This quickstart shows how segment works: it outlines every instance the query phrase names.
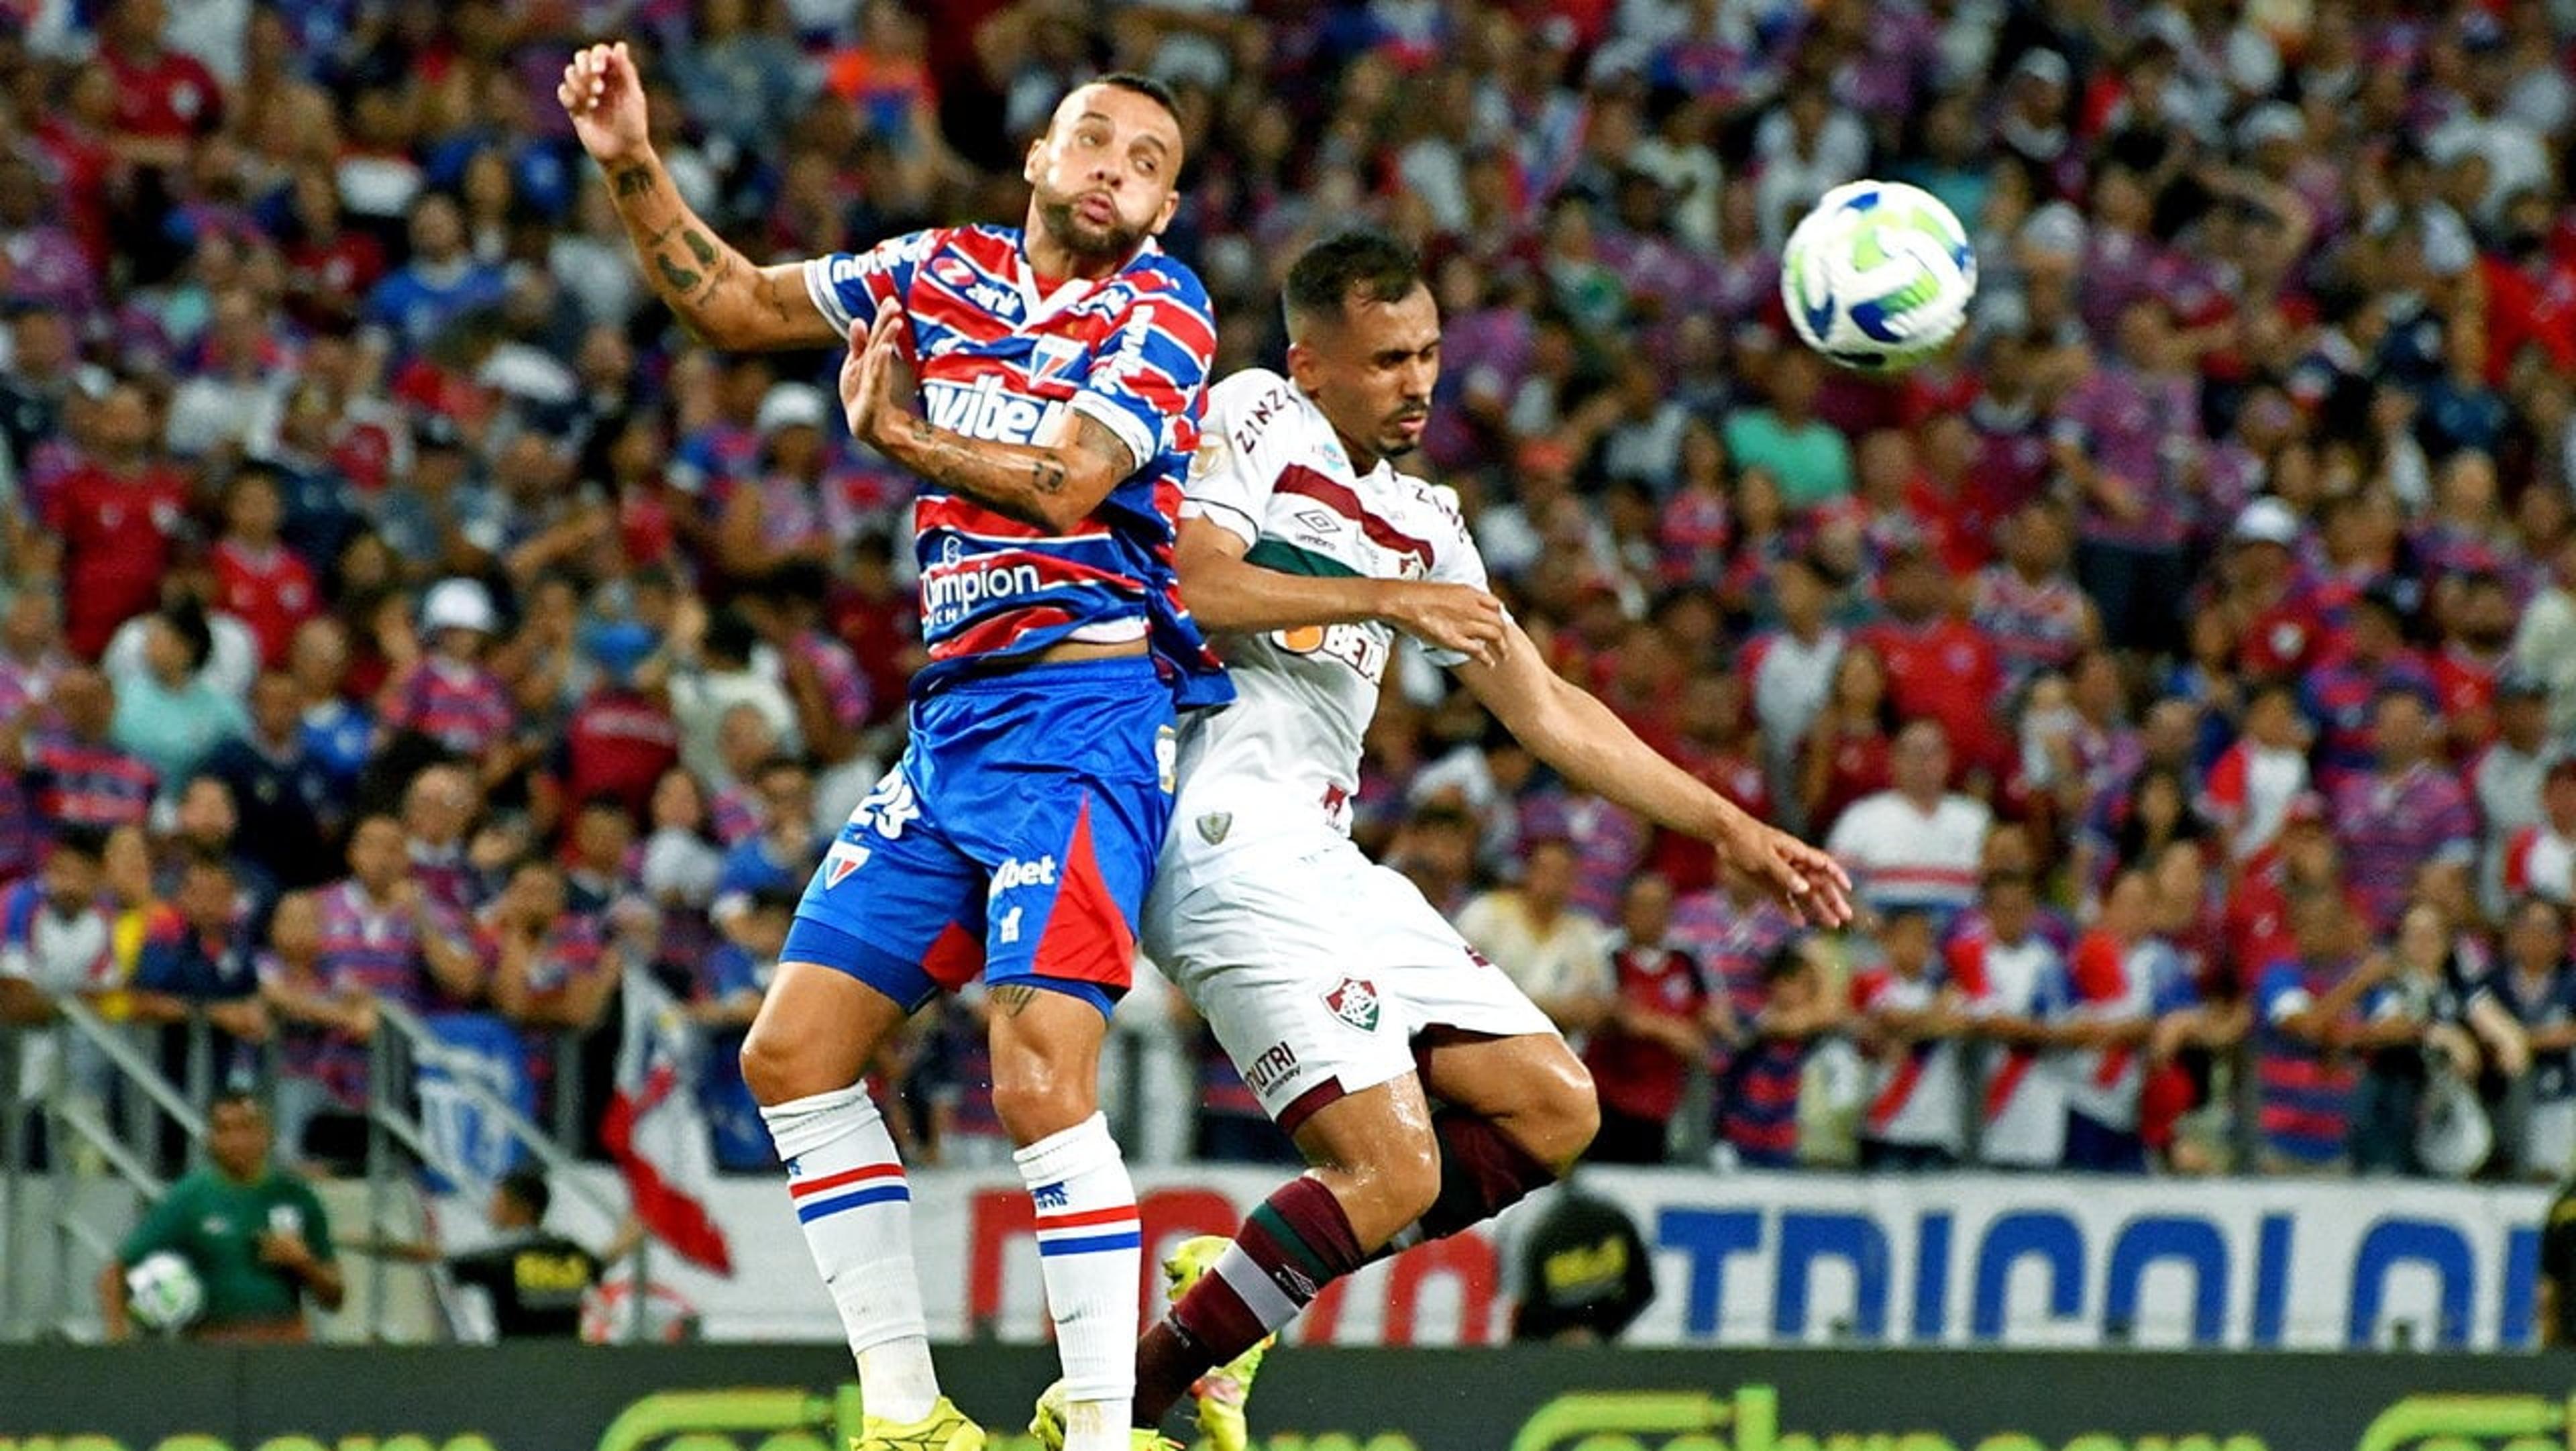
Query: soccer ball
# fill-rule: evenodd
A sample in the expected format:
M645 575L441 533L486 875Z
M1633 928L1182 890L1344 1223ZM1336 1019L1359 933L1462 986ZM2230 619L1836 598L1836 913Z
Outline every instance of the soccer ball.
M1910 368L1941 349L1959 331L1976 288L1975 254L1957 217L1935 197L1911 185L1863 179L1829 190L1791 232L1783 252L1781 289L1788 316L1801 341L1838 365L1867 373L1894 373Z
M203 1283L188 1261L175 1251L163 1250L149 1254L126 1272L130 1311L136 1321L151 1330L167 1333L182 1329L203 1311L205 1295Z

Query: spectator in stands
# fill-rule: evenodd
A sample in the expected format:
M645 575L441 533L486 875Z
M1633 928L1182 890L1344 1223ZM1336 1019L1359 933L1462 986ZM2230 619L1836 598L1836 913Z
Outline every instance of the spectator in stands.
M303 744L344 802L371 758L377 737L373 715L350 694L351 651L349 629L339 620L327 616L308 621L297 631L290 654L289 673L297 688Z
M2576 904L2576 759L2560 759L2546 768L2538 796L2539 820L2516 831L2505 844L2500 857L2499 884L2509 899L2528 893L2565 906Z
M284 502L275 477L263 470L250 468L238 473L225 491L223 507L224 531L211 552L215 581L214 605L245 622L257 643L261 667L273 669L285 664L297 627L320 612L323 602L308 564L280 542L285 517Z
M2563 906L2533 895L2518 900L2508 916L2503 939L2503 961L2483 986L2520 1030L2518 1046L2528 1057L2530 1107L2523 1142L2509 1146L2517 1172L2525 1178L2548 1180L2563 1173L2576 1154L2576 969L2568 960L2568 916ZM2490 1029L2485 1040L2494 1047L2498 1036Z
M1799 347L1774 348L1762 381L1767 404L1740 408L1725 417L1723 431L1726 451L1740 469L1762 468L1777 481L1782 499L1793 513L1801 513L1848 498L1854 485L1850 445L1842 433L1815 416L1823 363L1814 353Z
M247 735L251 724L240 698L217 687L206 675L213 641L204 611L192 603L166 607L151 617L140 669L114 679L116 708L111 727L111 741L150 767L167 790L189 779L226 744Z
M336 1102L335 1060L363 1053L379 1024L372 994L358 980L330 981L324 974L325 921L320 893L294 890L280 899L268 922L266 950L257 957L260 998L277 1024L282 1052L276 1102L278 1135L292 1156L355 1158L354 1142L326 1145L319 1153L308 1143L307 1128ZM336 1115L343 1129L351 1125L344 1112Z
M2353 1102L2351 1146L2352 1165L2358 1173L2422 1174L2429 1171L2418 1155L2419 1124L2427 1112L2427 1091L2436 1074L2475 1083L2481 1063L2469 1022L2469 984L2456 959L2454 932L2441 907L2420 901L2404 912L2394 940L2363 969L2380 980L2360 1005L2366 1021L2351 1034L2350 1045L2363 1059Z
M2351 620L2340 645L2306 674L2306 711L2324 725L2318 743L2318 772L2322 786L2330 793L2371 770L2380 749L2376 736L2378 701L2393 689L2417 691L2430 711L2438 699L2431 673L2404 641L2404 611L2390 589L2365 591L2350 607Z
M591 626L584 644L598 667L598 681L579 699L565 726L560 760L554 764L566 796L583 803L607 796L636 821L643 817L656 785L678 760L679 732L661 691L642 682L641 674L659 644L649 627L630 621Z
M433 898L409 872L403 828L393 817L378 815L361 818L352 829L347 855L350 875L321 890L322 941L318 966L323 991L336 997L355 991L417 1011L438 1000L471 1003L483 994L485 966L469 945L456 914ZM325 1054L324 1071L345 1105L363 1103L364 1056L341 1051Z
M271 1036L272 1024L259 995L256 941L232 864L224 855L202 852L187 857L169 907L149 923L132 983L135 1019L176 1025L200 1009L221 1036L211 1066L216 1084L237 1087L252 1082L258 1069L252 1050ZM186 1048L183 1037L166 1035L160 1060L175 1082L187 1083Z
M238 850L281 884L303 889L330 875L329 840L348 804L342 788L312 748L305 731L300 696L292 676L277 670L261 675L250 695L247 732L217 748L203 770L228 788L239 813Z
M1898 724L1883 660L1866 644L1855 642L1842 647L1832 662L1829 691L1798 751L1800 800L1808 833L1830 832L1854 802L1886 790L1893 781L1893 739Z
M1878 652L1889 677L1889 694L1901 719L1940 722L1959 776L1999 781L2009 773L2008 745L1997 704L2004 698L2005 680L1995 648L1981 628L1952 613L1952 586L1928 539L1915 531L1899 542L1883 565L1881 581L1886 617L1863 632L1863 639Z
M59 728L27 740L22 747L23 779L37 821L48 831L77 825L103 830L145 821L160 786L159 777L150 765L115 745L110 737L116 709L114 692L104 676L85 666L66 671L54 686L52 702Z
M189 859L202 856L223 861L238 889L239 907L246 918L263 921L279 890L278 880L242 850L239 815L231 789L218 777L202 774L190 779L179 795L172 817L172 830L158 856L156 878L174 893L181 870Z
M410 260L379 283L366 299L363 320L401 355L421 353L452 324L476 310L494 307L504 299L505 277L499 269L473 257L455 200L442 192L423 192L411 206L408 225Z
M1976 1162L1986 1166L2032 1169L2056 1168L2065 1150L2067 1112L2061 1075L2051 1072L2050 1052L2061 1040L2059 1026L2072 1004L2064 957L2040 930L2038 884L2027 869L1989 868L1984 876L1977 909L1959 924L1944 951L1945 977L1962 999L1968 1035L1990 1045L1981 1060L1978 1085L1981 1123Z
M37 875L11 884L0 897L0 1021L39 1022L52 1017L51 999L62 994L103 990L110 985L110 921L100 905L104 833L94 828L70 827L55 832Z
M2518 623L2510 653L2513 664L2546 687L2549 701L2549 732L2562 741L2576 734L2576 531L2560 538L2550 559L2549 585L2528 602Z
M1745 1026L1745 1043L1731 1061L1719 1095L1719 1136L1736 1163L1747 1168L1791 1168L1799 1162L1802 1086L1812 1049L1846 1020L1842 1005L1826 984L1831 968L1822 958L1822 939L1806 934L1781 945L1763 966L1764 1003Z
M1828 695L1840 681L1844 634L1827 619L1832 593L1813 560L1793 554L1770 565L1771 598L1779 619L1778 626L1757 633L1743 651L1736 668L1747 682L1766 751L1765 766L1774 800L1805 805L1796 771L1799 750L1829 706Z
M1882 962L1856 976L1852 988L1855 1034L1870 1065L1859 1151L1863 1168L1915 1171L1950 1167L1960 1159L1965 1111L1960 1039L1967 1026L1967 996L1939 970L1932 913L1921 907L1901 907L1885 913L1875 934Z
M2345 780L2333 795L2335 832L2345 848L2351 880L2374 928L2392 928L2418 865L2430 861L2472 863L2476 847L2476 822L2459 777L2431 761L2434 718L2425 697L2410 689L2395 686L2376 697L2372 711L2375 766L2368 774Z
M626 943L609 941L609 924L600 916L571 911L563 867L543 857L522 861L510 874L505 890L476 915L480 957L489 966L488 991L493 1008L520 1030L529 1078L543 1098L554 1077L559 1042L597 1029L624 970Z
M1934 911L1943 924L1974 897L1984 838L1993 818L1984 803L1945 788L1952 764L1945 728L1935 719L1910 721L1898 735L1892 753L1893 786L1857 802L1836 822L1827 847L1852 874L1862 902L1882 914L1908 907Z
M483 657L499 626L499 616L483 583L466 577L440 580L423 597L419 627L428 650L391 684L383 701L380 733L417 732L447 751L482 764L491 781L515 716L510 697Z
M1567 1034L1579 1038L1604 1022L1613 1008L1616 988L1609 960L1609 933L1604 923L1570 904L1578 856L1572 843L1562 838L1544 838L1526 843L1519 885L1490 891L1469 902L1456 919L1461 936L1505 973Z
M1604 1163L1657 1164L1666 1161L1669 1134L1685 1098L1691 1073L1705 1066L1712 1041L1732 1041L1736 1031L1730 1004L1722 990L1713 990L1703 965L1673 942L1673 891L1667 879L1651 873L1633 879L1621 903L1619 941L1610 958L1617 1000L1587 1046L1584 1056L1600 1098L1603 1125L1586 1156Z
M483 904L483 885L467 848L480 805L473 777L464 767L435 761L417 771L403 792L401 818L407 875L440 910L461 916Z
M2096 1172L2139 1173L2147 1169L2147 1144L2140 1125L2150 1046L2160 1020L2194 1005L2194 993L2171 946L2153 932L2154 885L2145 869L2128 869L2117 874L2105 891L2098 923L2076 944L2069 961L2070 998L2066 1041L2071 1048L2065 1167Z
M2100 644L2100 620L2089 599L2068 570L2072 533L2062 504L2042 495L2028 500L2012 513L2003 532L2004 559L1977 572L1970 589L1969 621L1994 645L2006 689L2019 690L2041 673L2067 671L2078 654Z
M61 540L67 644L81 658L97 659L120 623L152 606L185 538L187 487L183 475L152 449L156 432L150 404L139 385L118 384L93 406L84 463L53 484L44 513L45 527Z
M2264 852L2280 835L2292 802L2309 789L2309 730L2299 713L2296 688L2282 680L2258 683L2245 702L2242 734L2215 762L2202 785L2196 804L2200 815L2215 825L2229 862L2243 862Z
M752 895L762 890L799 891L827 844L814 825L813 775L804 764L788 756L773 756L757 769L755 784L759 793L762 826L757 834L738 843L727 852L719 875L712 915L719 928L726 928Z
M2548 770L2566 751L2548 732L2546 691L2539 680L2510 668L2499 676L2495 704L2496 737L2469 760L2465 772L2483 830L2481 845L2481 894L2491 909L2500 909L2504 899L2501 876L2512 843L2527 828L2539 825L2544 816L2542 802Z
M96 1281L103 1326L111 1342L132 1337L126 1272L156 1252L172 1251L186 1260L204 1288L204 1309L188 1330L193 1339L212 1342L302 1342L310 1337L304 1308L307 1297L326 1311L337 1311L346 1293L327 1216L311 1186L272 1164L273 1134L267 1112L248 1094L228 1093L208 1107L207 1164L169 1187L121 1244Z

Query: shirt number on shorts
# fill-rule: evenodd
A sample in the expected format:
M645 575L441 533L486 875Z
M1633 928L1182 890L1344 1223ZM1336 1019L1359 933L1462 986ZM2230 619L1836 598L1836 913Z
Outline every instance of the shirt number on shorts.
M854 811L851 820L852 827L875 830L880 836L890 840L899 839L906 824L918 818L920 811L914 790L898 770L881 779Z

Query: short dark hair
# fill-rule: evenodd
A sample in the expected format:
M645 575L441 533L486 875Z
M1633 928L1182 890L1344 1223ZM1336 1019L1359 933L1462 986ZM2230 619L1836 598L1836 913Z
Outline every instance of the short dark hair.
M1295 261L1287 276L1283 297L1284 310L1292 325L1298 318L1340 317L1355 291L1371 302L1391 303L1400 301L1424 284L1422 260L1414 248L1392 235L1369 228L1339 233L1310 245Z
M1129 91L1144 96L1158 104L1171 115L1176 125L1182 122L1177 96L1167 84L1153 76L1131 71L1116 71L1099 76L1091 83Z
M75 823L63 825L54 831L50 849L55 853L67 853L85 858L95 864L103 858L107 835L104 829L91 825Z
M532 1220L541 1223L546 1216L552 1197L547 1177L542 1170L531 1167L513 1171L501 1179L497 1188L527 1209Z

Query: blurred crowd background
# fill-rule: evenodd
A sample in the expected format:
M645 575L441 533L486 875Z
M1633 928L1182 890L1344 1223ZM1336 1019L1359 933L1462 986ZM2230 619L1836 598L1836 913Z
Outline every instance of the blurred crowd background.
M902 476L844 436L823 356L718 357L654 304L552 90L574 44L628 38L648 77L657 146L689 200L760 261L858 248L915 226L1021 215L1018 154L1069 85L1110 66L1151 71L1180 92L1191 160L1168 246L1206 278L1223 326L1218 373L1278 358L1278 275L1304 240L1370 218L1422 245L1448 329L1435 429L1411 468L1458 488L1499 590L1561 668L1712 785L1843 852L1871 910L1863 930L1815 939L1714 871L1710 852L1553 780L1416 656L1399 662L1371 738L1358 829L1582 1041L1604 1091L1603 1159L2562 1175L2576 1149L2576 762L2576 4L2299 0L1648 0L1072 3L1067 0L0 0L0 884L0 1012L36 1020L51 993L270 1045L295 1153L347 1161L380 1004L497 1017L591 1117L604 1103L620 1003L650 976L692 1029L719 1162L756 1170L768 1151L730 1058L825 836L896 753L916 645ZM1838 375L1784 338L1776 247L1820 191L1865 174L1924 185L1968 223L1982 286L1962 344L1899 382ZM1152 991L1125 1014L1175 1086L1140 1100L1176 1153L1284 1153L1203 1033ZM882 1069L925 1161L993 1151L975 1003L942 1007Z

